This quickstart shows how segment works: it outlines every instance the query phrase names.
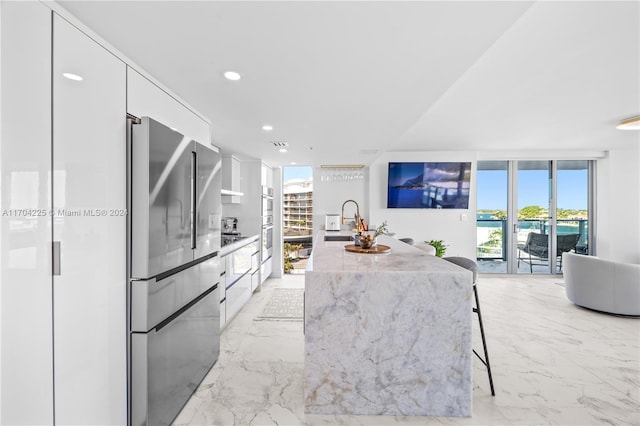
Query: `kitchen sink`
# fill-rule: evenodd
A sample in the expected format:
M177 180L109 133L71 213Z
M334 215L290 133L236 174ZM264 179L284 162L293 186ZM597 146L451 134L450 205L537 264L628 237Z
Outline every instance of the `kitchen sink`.
M353 240L353 237L349 235L325 235L324 237L324 241L341 241L348 242Z

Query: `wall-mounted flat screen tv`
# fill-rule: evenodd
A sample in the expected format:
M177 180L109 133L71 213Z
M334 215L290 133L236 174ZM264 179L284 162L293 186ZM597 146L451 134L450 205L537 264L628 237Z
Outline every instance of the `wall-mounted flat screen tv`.
M388 166L388 187L387 208L424 208L447 209L468 209L471 168L471 162L390 162Z

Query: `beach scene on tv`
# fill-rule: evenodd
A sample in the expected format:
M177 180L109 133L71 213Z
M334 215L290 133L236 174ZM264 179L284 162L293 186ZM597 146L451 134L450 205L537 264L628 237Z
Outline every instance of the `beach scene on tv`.
M424 208L447 209L468 209L471 168L471 162L430 162L426 163L390 162L388 172L388 191L387 208Z

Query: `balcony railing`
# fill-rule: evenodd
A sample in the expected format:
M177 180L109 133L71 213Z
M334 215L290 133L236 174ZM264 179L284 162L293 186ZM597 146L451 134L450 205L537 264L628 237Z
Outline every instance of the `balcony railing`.
M507 223L506 219L477 219L477 258L482 259L498 259L507 260ZM584 219L559 219L557 222L557 235L576 234L581 235L576 248L577 252L587 252L588 244L588 220ZM545 219L527 219L518 221L518 230L517 243L521 244L526 242L529 232L548 234L549 221Z

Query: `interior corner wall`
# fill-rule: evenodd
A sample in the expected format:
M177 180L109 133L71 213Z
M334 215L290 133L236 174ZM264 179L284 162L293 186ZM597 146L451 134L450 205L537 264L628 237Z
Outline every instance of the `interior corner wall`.
M340 214L343 203L347 200L352 199L358 203L361 216L369 223L375 223L370 219L368 193L369 179L369 174L366 169L364 179L360 179L344 181L335 181L327 182L321 180L321 168L314 167L313 172L313 235L324 228L326 214ZM345 207L345 215L355 213L355 208L351 203Z
M476 187L477 153L460 151L438 152L421 151L419 152L393 152L385 153L372 164L369 171L369 215L371 224L379 224L386 220L390 231L398 238L413 238L415 242L434 240L443 240L447 247L446 256L460 256L476 259L476 212L477 194ZM468 209L391 209L386 208L387 196L388 162L461 162L467 161L472 162L471 187Z
M618 148L610 150L607 158L598 161L597 165L596 204L596 256L607 259L614 259L618 261L640 264L640 221L638 216L640 209L640 147L637 143L625 148Z

